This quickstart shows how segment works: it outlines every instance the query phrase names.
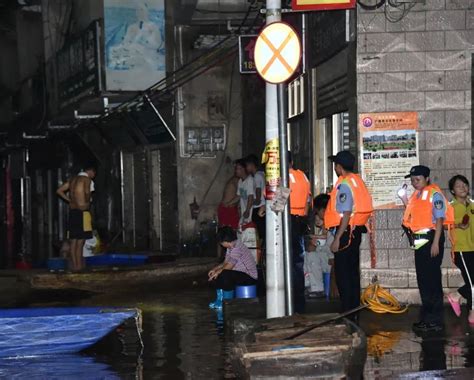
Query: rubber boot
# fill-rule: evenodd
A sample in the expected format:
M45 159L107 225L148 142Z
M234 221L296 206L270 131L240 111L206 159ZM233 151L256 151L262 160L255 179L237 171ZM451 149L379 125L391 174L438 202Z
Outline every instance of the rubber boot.
M216 298L213 302L209 303L209 308L214 309L222 309L222 302L224 293L223 289L217 289L216 292Z

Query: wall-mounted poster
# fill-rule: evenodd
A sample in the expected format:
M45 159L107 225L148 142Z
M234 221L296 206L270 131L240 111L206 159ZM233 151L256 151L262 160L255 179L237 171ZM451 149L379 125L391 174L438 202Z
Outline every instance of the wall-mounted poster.
M359 124L361 155L361 173L373 198L374 208L379 209L386 209L402 207L402 203L396 192L405 184L410 182L403 177L409 172L411 167L419 164L418 133L418 112L388 112L386 113L368 113L359 115ZM407 189L411 191L409 185Z
M165 17L164 0L104 0L104 14L105 34L104 38L106 71L106 86L108 91L142 91L156 83L165 77L166 70L165 61Z

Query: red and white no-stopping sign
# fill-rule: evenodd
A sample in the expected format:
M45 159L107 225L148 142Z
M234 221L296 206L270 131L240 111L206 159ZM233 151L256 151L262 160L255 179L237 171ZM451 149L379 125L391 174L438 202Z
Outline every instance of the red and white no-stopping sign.
M282 83L291 77L299 65L301 57L301 45L297 34L293 28L287 24L282 22L276 22L266 26L259 35L255 44L254 57L257 71L265 81L272 83Z

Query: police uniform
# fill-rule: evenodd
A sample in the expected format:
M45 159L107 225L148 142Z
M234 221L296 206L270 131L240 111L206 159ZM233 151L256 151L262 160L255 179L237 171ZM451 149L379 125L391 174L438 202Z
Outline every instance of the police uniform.
M404 213L402 225L408 229L412 235L412 247L415 251L415 264L418 286L422 303L420 322L414 324L414 329L427 330L440 330L442 323L443 301L443 293L441 277L441 265L443 260L445 237L443 228L439 241L439 255L431 257L431 250L436 229L436 221L442 217L444 226L451 226L454 221L454 213L439 187L434 184L430 184L420 190L415 190L409 200ZM410 173L405 178L412 176L420 176L429 177L430 169L425 166L419 165L411 168Z
M336 184L331 191L329 203L326 209L324 219L325 227L331 230L335 235L340 225L344 211L351 213L348 227L340 239L339 251L334 253L334 269L343 312L356 308L360 305L360 254L361 234L367 232L366 225L373 212L372 199L364 182L358 175L348 171L344 176L340 176ZM355 158L349 151L343 151L329 158L335 163L352 168L355 162Z
M305 219L306 215L307 206L311 199L310 183L303 171L290 168L289 170L290 202L291 225L292 239L293 267L293 286L295 309L296 312L300 313L304 311L305 301L304 258L304 238L307 228L307 224Z

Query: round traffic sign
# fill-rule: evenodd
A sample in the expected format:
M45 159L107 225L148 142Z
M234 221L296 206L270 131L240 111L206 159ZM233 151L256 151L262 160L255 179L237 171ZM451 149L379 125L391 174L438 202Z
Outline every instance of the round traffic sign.
M272 83L281 83L290 78L298 67L301 57L301 45L297 34L291 26L282 22L276 22L266 26L259 35L256 42L254 52L254 58L257 71L265 81Z

